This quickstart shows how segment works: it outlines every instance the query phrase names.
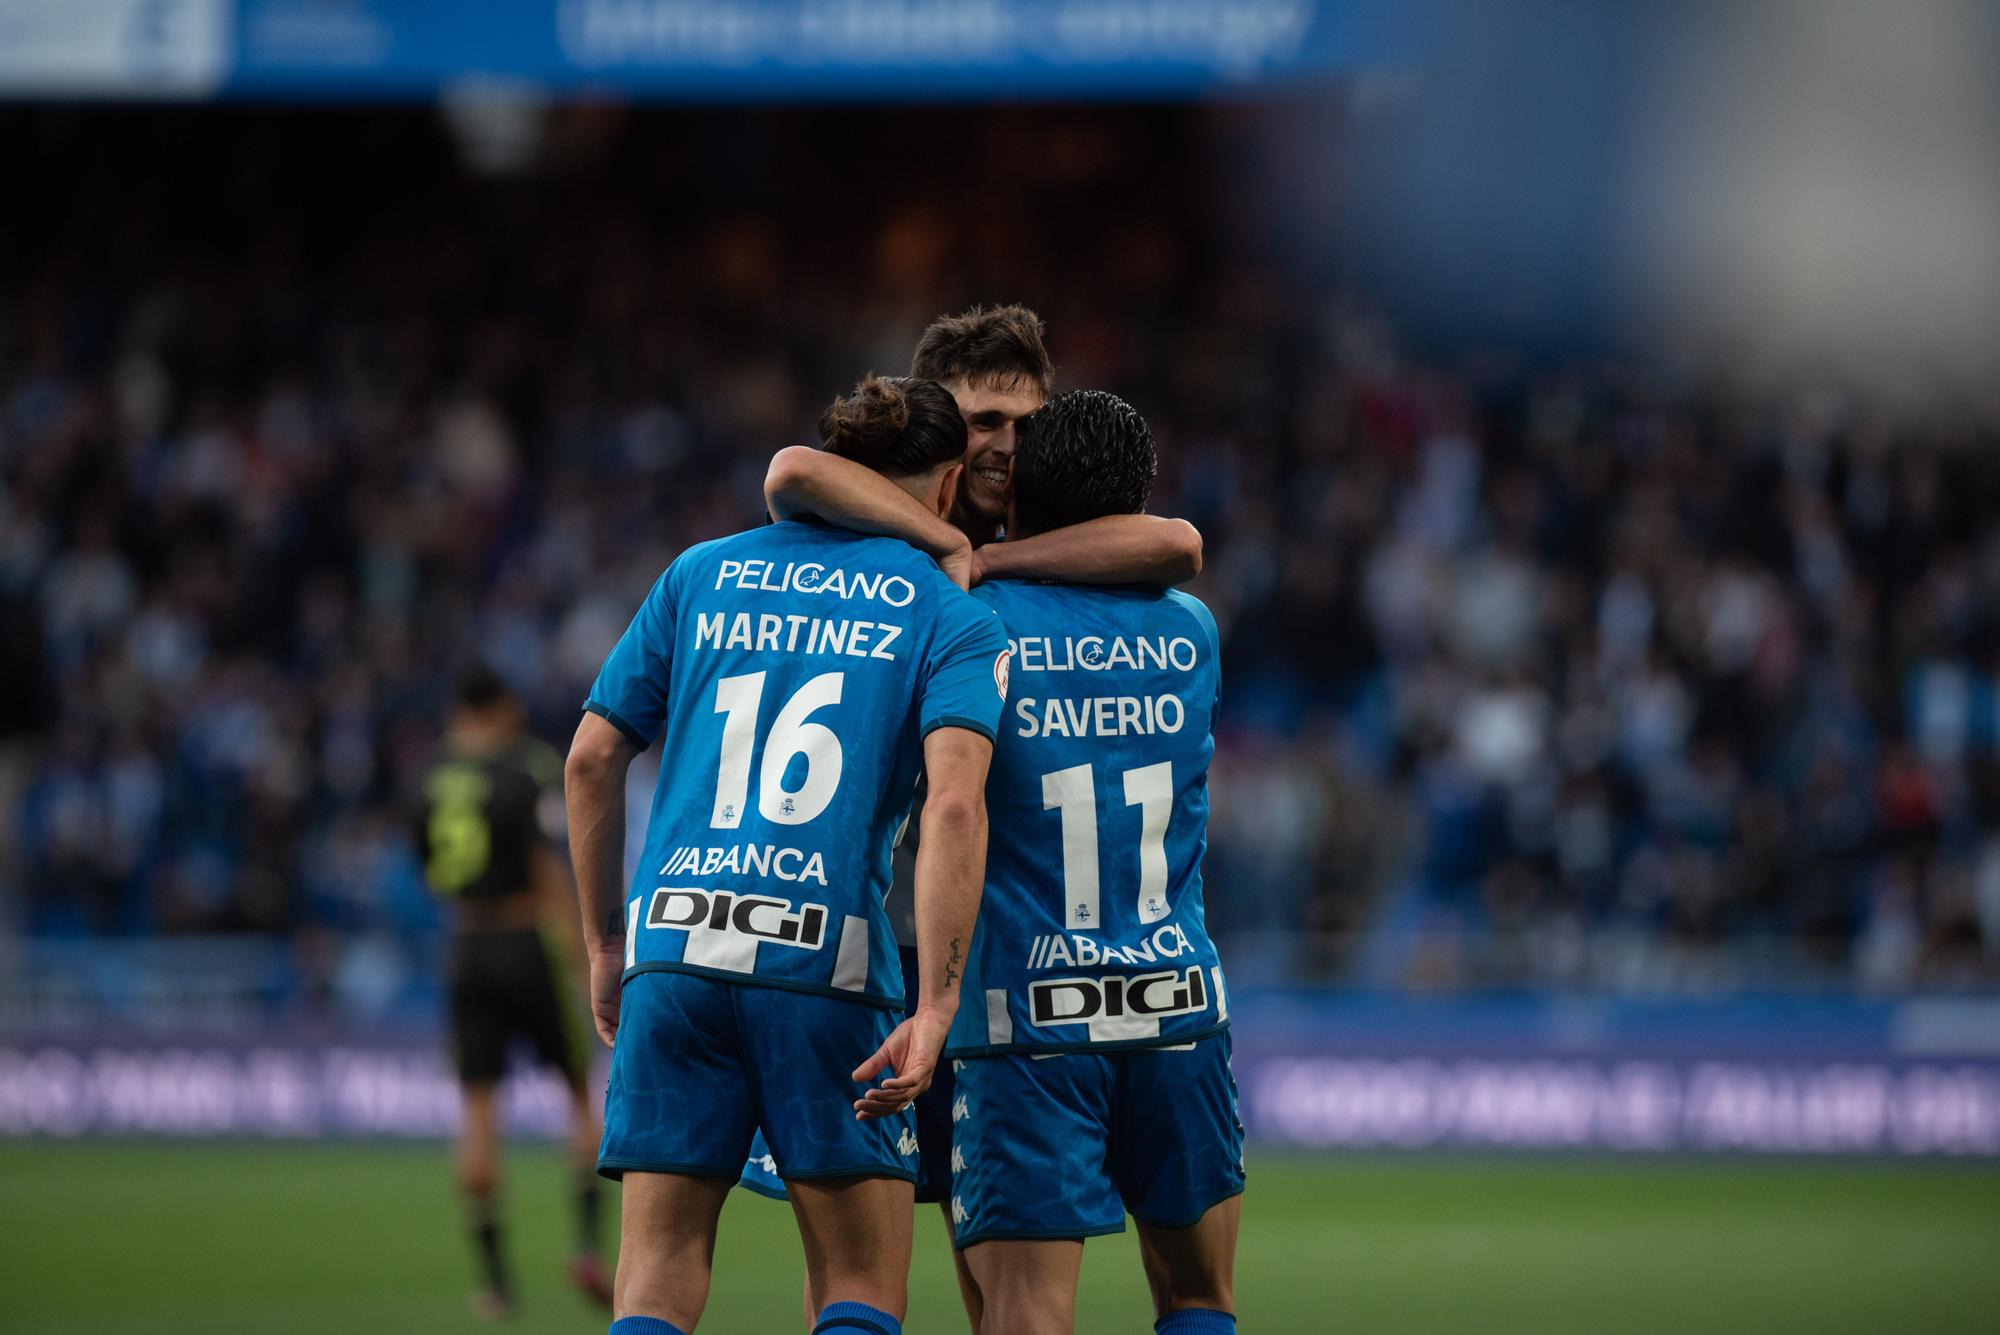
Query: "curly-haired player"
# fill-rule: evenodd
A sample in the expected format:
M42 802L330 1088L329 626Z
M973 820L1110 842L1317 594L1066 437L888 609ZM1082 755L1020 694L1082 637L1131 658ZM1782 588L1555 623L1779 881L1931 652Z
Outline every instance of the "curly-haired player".
M1233 1264L1244 1177L1223 972L1204 923L1201 872L1208 808L1207 777L1220 675L1215 620L1198 600L1171 589L993 580L974 591L1009 627L1012 686L986 789L991 828L985 897L948 1053L958 1067L952 1203L956 1239L984 1302L985 1327L1015 1335L1069 1335L1084 1238L1123 1230L1128 1211L1137 1221L1160 1335L1228 1335L1234 1331ZM1142 416L1114 395L1084 390L1059 396L1019 424L1008 531L1027 535L1143 510L1157 470L1152 436Z

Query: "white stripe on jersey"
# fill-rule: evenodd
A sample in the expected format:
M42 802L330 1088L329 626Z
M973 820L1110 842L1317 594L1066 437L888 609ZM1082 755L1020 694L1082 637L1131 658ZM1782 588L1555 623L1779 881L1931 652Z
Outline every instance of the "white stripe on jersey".
M1013 1027L1009 1010L1007 992L1003 989L987 989L985 993L987 1010L988 1042L995 1044L1010 1044L1013 1040Z
M870 950L868 920L858 917L844 914L844 924L837 950L836 962L830 984L836 988L853 991L866 991Z
M703 922L686 929L687 937L682 959L684 963L739 973L754 973L759 942L756 937L725 930L713 929Z

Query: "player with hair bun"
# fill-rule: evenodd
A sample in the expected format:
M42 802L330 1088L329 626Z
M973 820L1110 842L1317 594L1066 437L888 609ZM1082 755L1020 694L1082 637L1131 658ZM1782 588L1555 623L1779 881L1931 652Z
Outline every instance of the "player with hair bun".
M1000 622L908 544L801 517L689 548L661 576L593 684L567 763L569 825L591 961L593 1017L613 1054L598 1171L623 1181L623 1241L614 1287L613 1335L686 1335L705 1308L719 1211L760 1128L800 1224L819 1335L898 1335L906 1307L917 1147L911 1103L929 1084L951 1021L982 884L986 831L982 790L1003 698L994 685L1007 648ZM828 455L867 469L934 516L950 512L962 467L966 430L950 395L932 381L869 377L821 418ZM940 837L926 843L915 869L917 984L909 989L884 901L890 884L892 848L922 764ZM625 774L634 756L659 739L664 755L644 847L628 891L622 884Z

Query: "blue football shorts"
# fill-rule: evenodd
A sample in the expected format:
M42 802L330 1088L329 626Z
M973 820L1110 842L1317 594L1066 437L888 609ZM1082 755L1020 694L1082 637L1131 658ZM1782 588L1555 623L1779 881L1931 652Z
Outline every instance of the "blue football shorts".
M788 1180L877 1175L916 1181L916 1125L909 1111L876 1120L856 1120L852 1104L863 1091L850 1073L877 1049L899 1020L895 1012L838 998L666 971L647 971L626 980L607 1096L598 1172L615 1179L630 1171L737 1177L760 1126L777 1176Z
M1018 1053L964 1059L959 1065L955 1106L952 1211L957 1247L998 1239L1074 1239L1123 1231L1126 1212L1149 1227L1191 1227L1214 1205L1244 1190L1243 1137L1235 1083L1229 1067L1230 1037L1226 1031L1184 1046L1038 1056Z
M953 1062L941 1061L927 1090L914 1102L914 1112L919 1153L916 1198L919 1203L943 1201L947 1197L950 1180L951 1118L954 1085ZM784 1184L764 1136L760 1130L738 1182L740 1186L776 1200L786 1200ZM904 946L901 953L907 1005L914 1009L918 987L918 958L916 950Z

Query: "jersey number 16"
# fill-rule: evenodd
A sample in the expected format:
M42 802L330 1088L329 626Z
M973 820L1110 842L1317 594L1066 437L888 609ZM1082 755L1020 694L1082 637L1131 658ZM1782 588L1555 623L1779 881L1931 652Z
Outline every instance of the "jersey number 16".
M816 710L841 702L844 674L830 671L808 680L784 703L763 742L758 791L758 812L767 820L780 825L800 825L815 819L828 807L837 791L843 768L842 749L837 735L828 727L808 720ZM747 805L756 729L767 673L760 672L718 679L713 712L724 716L716 788L710 823L713 828L738 828ZM806 757L806 773L798 788L786 790L783 779L795 756Z

